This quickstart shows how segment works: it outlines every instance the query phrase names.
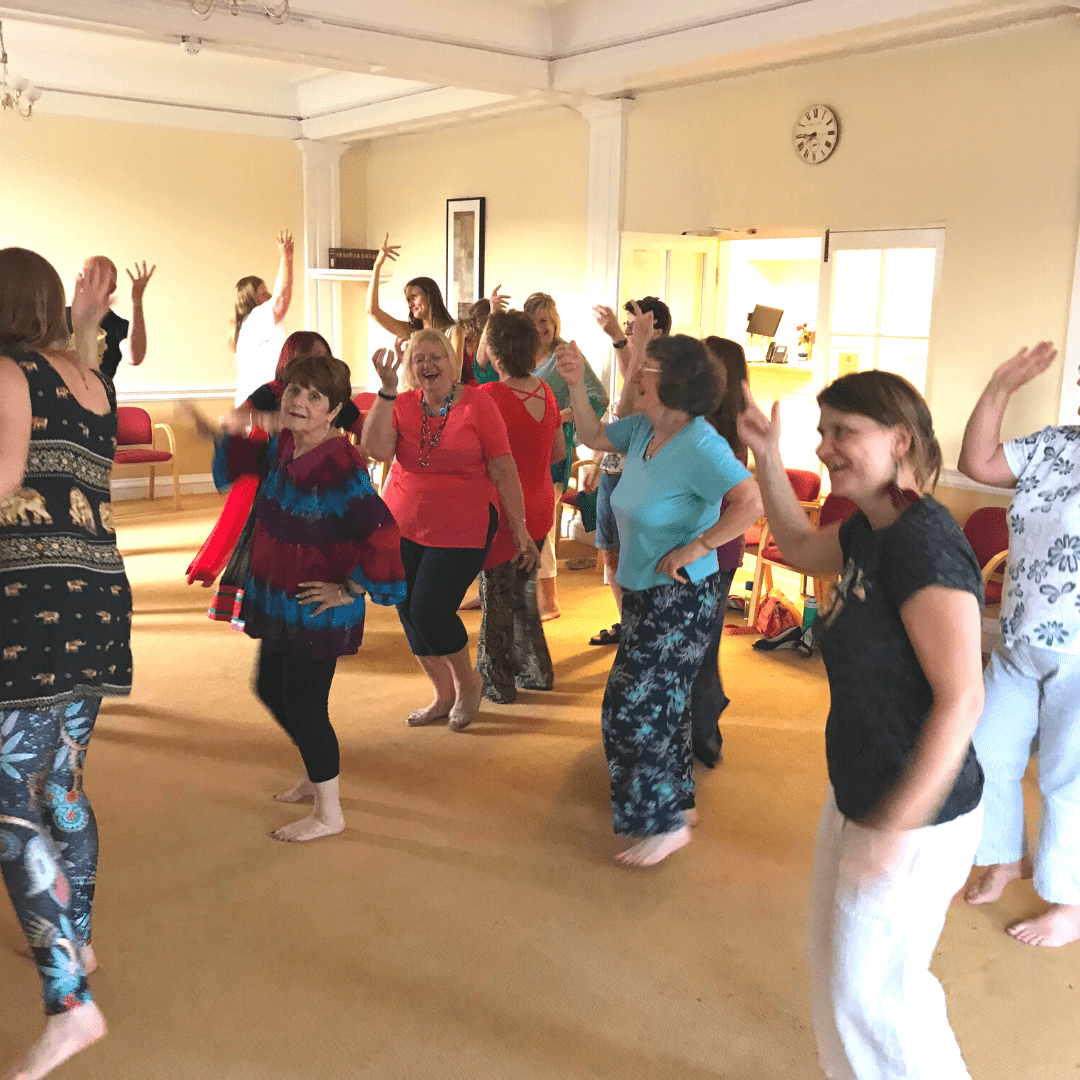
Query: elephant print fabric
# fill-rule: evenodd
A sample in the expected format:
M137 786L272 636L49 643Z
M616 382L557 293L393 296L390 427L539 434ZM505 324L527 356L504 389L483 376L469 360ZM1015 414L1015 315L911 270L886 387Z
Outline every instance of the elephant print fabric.
M35 353L16 358L28 383L33 420L22 485L0 503L0 680L0 710L40 710L89 697L129 693L131 680L130 626L132 598L116 543L109 487L117 428L114 393L111 382L102 376L111 409L102 415L82 407L50 363Z
M101 700L95 697L40 710L15 710L0 712L0 870L42 979L46 1012L54 1015L90 1001L90 997L79 949L90 941L98 849L97 829L93 811L82 789L84 759Z

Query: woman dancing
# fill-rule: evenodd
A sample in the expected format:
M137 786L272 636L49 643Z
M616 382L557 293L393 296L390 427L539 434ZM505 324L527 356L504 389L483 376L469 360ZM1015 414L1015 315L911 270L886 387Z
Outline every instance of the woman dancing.
M528 532L539 551L544 542L553 513L553 494L550 467L567 456L557 403L549 386L532 374L540 339L532 320L518 311L493 315L486 330L488 351L502 381L485 385L481 391L494 401L506 424L511 450L523 488ZM514 562L514 541L504 516L494 541L485 568L480 575L480 594L483 611L477 654L477 668L484 679L484 696L492 702L509 703L516 699L516 689L551 690L555 677L536 601L535 572Z
M416 277L409 280L403 288L409 311L408 321L398 319L388 314L379 305L380 271L387 260L397 260L401 245L389 245L388 233L373 266L367 294L367 314L383 329L397 338L407 338L417 330L427 328L439 331L448 338L460 364L463 357L466 329L457 323L446 307L438 284L430 277Z
M98 369L97 328L108 309L109 271L92 265L77 280L71 314L79 352L64 351L57 343L68 341L64 288L55 268L34 252L11 247L0 252L0 579L3 585L3 689L0 693L0 871L41 977L47 1022L43 1033L5 1077L37 1080L105 1035L105 1022L90 993L86 976L98 967L90 939L98 853L97 825L83 786L83 764L102 698L131 692L131 593L115 540L109 485L117 432L116 400L112 384Z
M944 992L928 968L950 901L967 876L981 828L982 773L970 741L983 704L980 613L982 585L978 563L955 519L931 494L943 460L926 403L916 389L895 374L874 370L843 376L819 393L821 441L816 453L828 469L833 491L855 502L859 509L845 523L814 531L787 479L780 453L779 404L768 418L754 405L744 384L747 408L739 417L738 432L754 455L770 527L787 561L798 573L841 578L819 636L832 696L826 727L826 755L831 786L818 829L808 931L813 1021L820 1065L832 1080L970 1080L946 1014Z
M597 419L584 382L584 363L574 343L559 349L559 370L569 387L574 416L584 444L595 450L626 454L626 466L611 499L620 539L619 582L623 589L623 627L602 707L602 728L609 769L615 833L642 838L616 857L625 865L650 866L687 844L696 818L689 704L692 689L712 633L718 586L716 549L745 531L760 515L761 503L755 482L705 417L720 403L717 367L699 342L683 334L652 339L652 314L636 315L627 376L636 389L638 413L604 425Z
M411 712L406 723L419 727L447 717L450 730L461 731L477 717L484 682L469 658L468 633L456 610L482 567L498 527L500 501L509 523L519 565L528 570L536 565L536 550L528 531L522 490L502 415L490 397L475 387L459 385L460 362L445 336L435 329L414 332L403 354L400 339L395 350L377 350L372 361L382 385L363 428L362 447L368 455L382 461L396 459L383 494L401 529L401 553L408 593L397 609L411 648L431 682L435 693L431 705ZM406 390L398 395L398 368L402 368Z
M986 774L984 825L974 864L988 868L971 883L964 896L972 904L995 902L1011 880L1034 875L1035 892L1050 905L1041 915L1012 924L1007 931L1020 942L1036 946L1062 946L1080 939L1080 770L1080 609L1077 605L1077 573L1080 557L1080 489L1074 481L1080 470L1080 427L1049 426L1036 433L1002 444L1002 418L1013 393L1051 366L1057 354L1050 341L1020 352L997 369L967 422L958 468L977 482L1016 490L1009 512L1008 586L1000 617L1004 644L995 649L985 673L986 705L973 742ZM1028 857L1021 782L1033 745L1037 745L1039 786L1042 796L1042 817L1034 862Z
M276 840L300 842L340 833L346 827L339 799L339 744L328 714L328 699L338 657L357 653L363 637L366 592L377 604L397 604L404 594L397 530L389 510L374 491L361 456L332 424L350 392L349 367L335 358L312 355L295 359L285 371L280 410L280 433L267 442L215 431L203 422L201 427L217 437L213 474L220 488L236 477L255 474L265 478L256 503L251 568L244 591L242 612L246 634L260 640L255 691L300 751L307 775L278 800L295 803L313 797L313 813L271 833Z
M228 343L237 356L237 383L235 404L238 408L255 389L273 378L278 356L286 337L284 322L292 298L294 242L289 230L278 233L279 267L272 294L261 277L253 276L244 277L237 282L234 306L233 329Z

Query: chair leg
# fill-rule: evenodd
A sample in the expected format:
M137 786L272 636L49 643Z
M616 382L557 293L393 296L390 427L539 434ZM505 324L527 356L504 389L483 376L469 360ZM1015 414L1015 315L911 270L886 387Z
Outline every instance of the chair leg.
M151 466L149 472L149 497L151 500L155 499L156 493L156 470L154 466Z
M747 618L747 626L754 626L761 599L761 593L763 578L766 566L764 561L759 554L756 562Z
M180 493L180 483L175 458L171 461L172 467L173 492L174 496L174 507L178 512L181 508Z

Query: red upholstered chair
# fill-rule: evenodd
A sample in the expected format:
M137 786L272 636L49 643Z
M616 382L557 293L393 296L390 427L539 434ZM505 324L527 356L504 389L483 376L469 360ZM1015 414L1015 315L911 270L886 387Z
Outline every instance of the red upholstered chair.
M971 546L981 567L985 593L985 603L988 607L1000 604L1003 594L1004 572L1009 542L1007 512L1004 507L982 507L972 513L963 526L963 531Z
M149 498L154 499L157 466L168 464L172 475L175 510L180 510L180 489L175 457L176 449L175 437L171 426L165 423L153 423L147 410L136 407L122 406L117 408L118 420L117 448L114 459L114 469L134 465L149 466ZM164 431L169 447L168 451L154 448L155 434L159 430Z
M757 560L748 616L748 625L753 625L762 596L767 596L772 587L772 566L788 569L794 569L785 559L766 524L762 534L762 541ZM844 520L857 510L856 505L848 499L829 493L819 507L815 503L816 519L812 516L815 526L820 529ZM814 578L814 595L820 609L825 604L829 587L833 584L832 580Z

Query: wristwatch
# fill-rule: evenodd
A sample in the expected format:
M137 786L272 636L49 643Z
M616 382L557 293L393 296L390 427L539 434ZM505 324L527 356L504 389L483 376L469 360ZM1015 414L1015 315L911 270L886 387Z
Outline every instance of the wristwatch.
M625 336L621 341L615 342L613 344L613 348L617 350L624 349L628 344L628 340Z

